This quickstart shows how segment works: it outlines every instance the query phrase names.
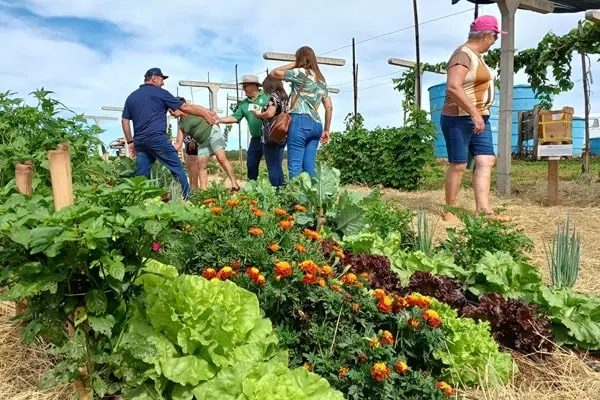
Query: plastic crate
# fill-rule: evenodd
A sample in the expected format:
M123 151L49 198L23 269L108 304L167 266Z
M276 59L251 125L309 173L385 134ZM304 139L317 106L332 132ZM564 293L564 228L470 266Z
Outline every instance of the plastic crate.
M538 142L541 144L572 144L572 126L574 111L573 107L563 107L563 110L545 111L539 111L538 128Z

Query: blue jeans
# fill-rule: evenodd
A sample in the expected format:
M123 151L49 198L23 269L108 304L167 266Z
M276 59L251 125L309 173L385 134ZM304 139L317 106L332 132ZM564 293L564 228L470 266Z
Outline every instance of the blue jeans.
M323 127L321 123L316 121L308 114L291 114L291 122L288 131L287 145L288 147L288 159L289 179L291 180L295 177L303 172L307 172L311 177L314 176L314 172L318 145L323 132Z
M452 116L442 115L440 120L441 126L445 139L448 156L448 161L452 163L467 163L470 155L474 157L481 155L487 155L494 156L493 141L491 126L489 122L489 116L482 116L485 123L485 130L476 135L474 132L474 125L470 116Z
M149 179L152 167L154 163L157 159L162 163L181 184L183 197L185 199L188 197L191 191L183 165L177 154L176 150L166 134L159 137L148 140L134 142L136 153L136 169L135 176L144 176Z
M263 151L268 170L269 178L272 186L278 188L284 185L285 183L282 165L283 158L285 145L281 145L269 143L263 143Z
M252 137L250 141L247 153L247 174L248 180L257 180L259 172L259 167L263 154L263 147L261 141L261 136L257 137Z

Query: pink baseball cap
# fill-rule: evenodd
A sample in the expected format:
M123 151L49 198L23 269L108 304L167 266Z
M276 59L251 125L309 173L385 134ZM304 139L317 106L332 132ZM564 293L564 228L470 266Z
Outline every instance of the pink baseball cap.
M471 25L470 30L471 32L486 31L492 31L496 33L503 34L507 34L507 31L501 31L498 26L498 22L495 16L489 15L484 15L475 19Z

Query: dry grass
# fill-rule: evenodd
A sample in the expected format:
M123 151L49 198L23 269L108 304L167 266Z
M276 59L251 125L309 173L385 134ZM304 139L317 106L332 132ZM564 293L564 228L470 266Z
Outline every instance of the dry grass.
M40 376L53 365L47 352L47 346L41 343L37 343L30 347L24 347L21 343L21 336L17 326L9 321L14 316L14 303L0 302L0 400L70 400L71 386L65 386L44 392L37 390L37 384Z

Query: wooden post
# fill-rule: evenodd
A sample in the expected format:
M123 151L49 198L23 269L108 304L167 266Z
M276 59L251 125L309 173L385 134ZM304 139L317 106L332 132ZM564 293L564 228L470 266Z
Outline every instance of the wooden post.
M580 51L582 66L582 70L584 93L584 110L585 136L583 160L583 168L585 174L589 174L590 170L590 128L589 124L590 104L590 90L588 78L587 63L586 57L586 52ZM578 27L579 31L582 32L582 24L580 20Z
M419 29L419 25L417 4L417 0L413 0L413 7L415 30L415 40L416 54L415 77L415 83L416 87L415 94L415 104L420 111L421 107L421 86L422 74L420 58L420 52Z
M63 208L74 204L71 163L70 160L70 152L66 143L62 143L57 146L57 149L48 151L48 155L51 178L51 182L55 208L58 211Z
M22 163L15 163L15 178L17 187L20 193L26 196L31 196L33 192L32 184L33 172L33 163L30 161ZM16 303L15 308L15 316L20 315L27 307L28 303L28 299L26 298L19 303Z
M352 47L353 69L353 92L354 98L353 96L354 104L354 116L356 119L357 113L357 107L358 95L357 88L358 90L357 83L357 68L356 61L355 44L355 40L356 39L352 38Z
M558 191L559 169L559 161L560 157L549 157L548 160L548 206L550 207L558 205Z

